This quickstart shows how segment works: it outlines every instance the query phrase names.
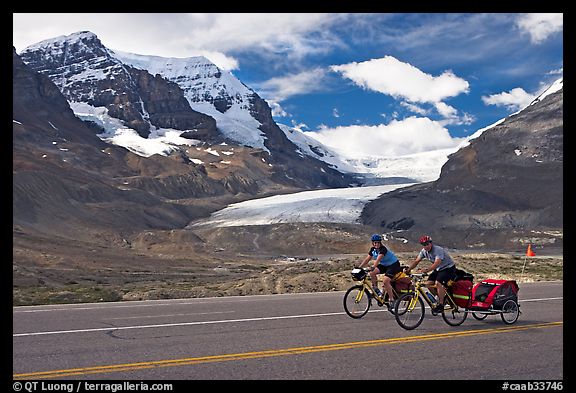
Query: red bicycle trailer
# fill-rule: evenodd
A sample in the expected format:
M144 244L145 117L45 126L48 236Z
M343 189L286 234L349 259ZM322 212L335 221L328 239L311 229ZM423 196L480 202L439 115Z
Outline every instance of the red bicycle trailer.
M512 324L516 322L520 313L520 307L518 301L518 295L519 287L515 280L485 279L473 286L471 297L471 303L467 310L472 313L473 317L478 320L483 320L489 315L500 315L504 323L508 324Z

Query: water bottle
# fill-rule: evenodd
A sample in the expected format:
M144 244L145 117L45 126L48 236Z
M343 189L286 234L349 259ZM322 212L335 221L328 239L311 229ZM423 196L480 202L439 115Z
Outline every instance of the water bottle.
M435 297L430 291L427 287L425 287L425 291L426 295L430 300L433 305L437 303L437 301Z

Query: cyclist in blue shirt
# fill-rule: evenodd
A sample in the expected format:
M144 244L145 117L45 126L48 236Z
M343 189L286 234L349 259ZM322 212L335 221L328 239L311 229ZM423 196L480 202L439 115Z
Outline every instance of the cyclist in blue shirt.
M402 268L397 257L392 251L382 244L382 237L378 234L374 234L371 238L372 245L365 259L360 263L359 268L362 268L367 265L373 258L374 262L370 272L371 279L374 291L380 295L383 293L378 288L378 274L385 274L382 280L384 289L388 293L389 299L388 310L392 312L395 299L391 283L392 277L403 269Z

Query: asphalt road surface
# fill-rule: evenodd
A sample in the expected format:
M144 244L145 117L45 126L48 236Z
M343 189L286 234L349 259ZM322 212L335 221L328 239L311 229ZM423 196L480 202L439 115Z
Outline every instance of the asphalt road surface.
M345 315L342 304L343 292L271 295L87 304L13 307L13 380L105 380L128 381L167 380L419 380L523 380L528 381L563 380L563 282L520 283L519 301L521 313L517 323L505 325L499 315L489 316L480 322L470 316L461 326L451 327L427 310L424 321L417 329L410 331L401 328L390 313L375 305L364 318L356 320Z

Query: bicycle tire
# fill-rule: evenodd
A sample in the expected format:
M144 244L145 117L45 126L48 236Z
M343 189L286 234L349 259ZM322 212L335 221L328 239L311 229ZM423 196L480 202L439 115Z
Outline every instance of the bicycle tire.
M442 318L448 325L453 326L458 326L462 324L467 318L468 312L464 311L464 308L459 307L457 308L453 308L447 294L444 300L444 308L449 307L449 309L442 310Z
M394 312L395 318L399 326L407 330L412 330L418 327L423 321L425 314L425 307L422 298L414 292L403 294L398 300L395 305ZM415 296L417 296L417 300L413 300Z
M501 318L505 324L512 324L516 322L519 316L519 307L516 301L510 299L505 302L502 308Z
M485 319L486 317L487 319L488 314L481 314L473 312L472 311L472 315L475 319L480 321Z
M362 318L369 310L371 306L371 297L369 293L365 290L364 286L360 285L356 285L348 289L344 296L343 301L344 309L348 316L352 318L357 319Z

